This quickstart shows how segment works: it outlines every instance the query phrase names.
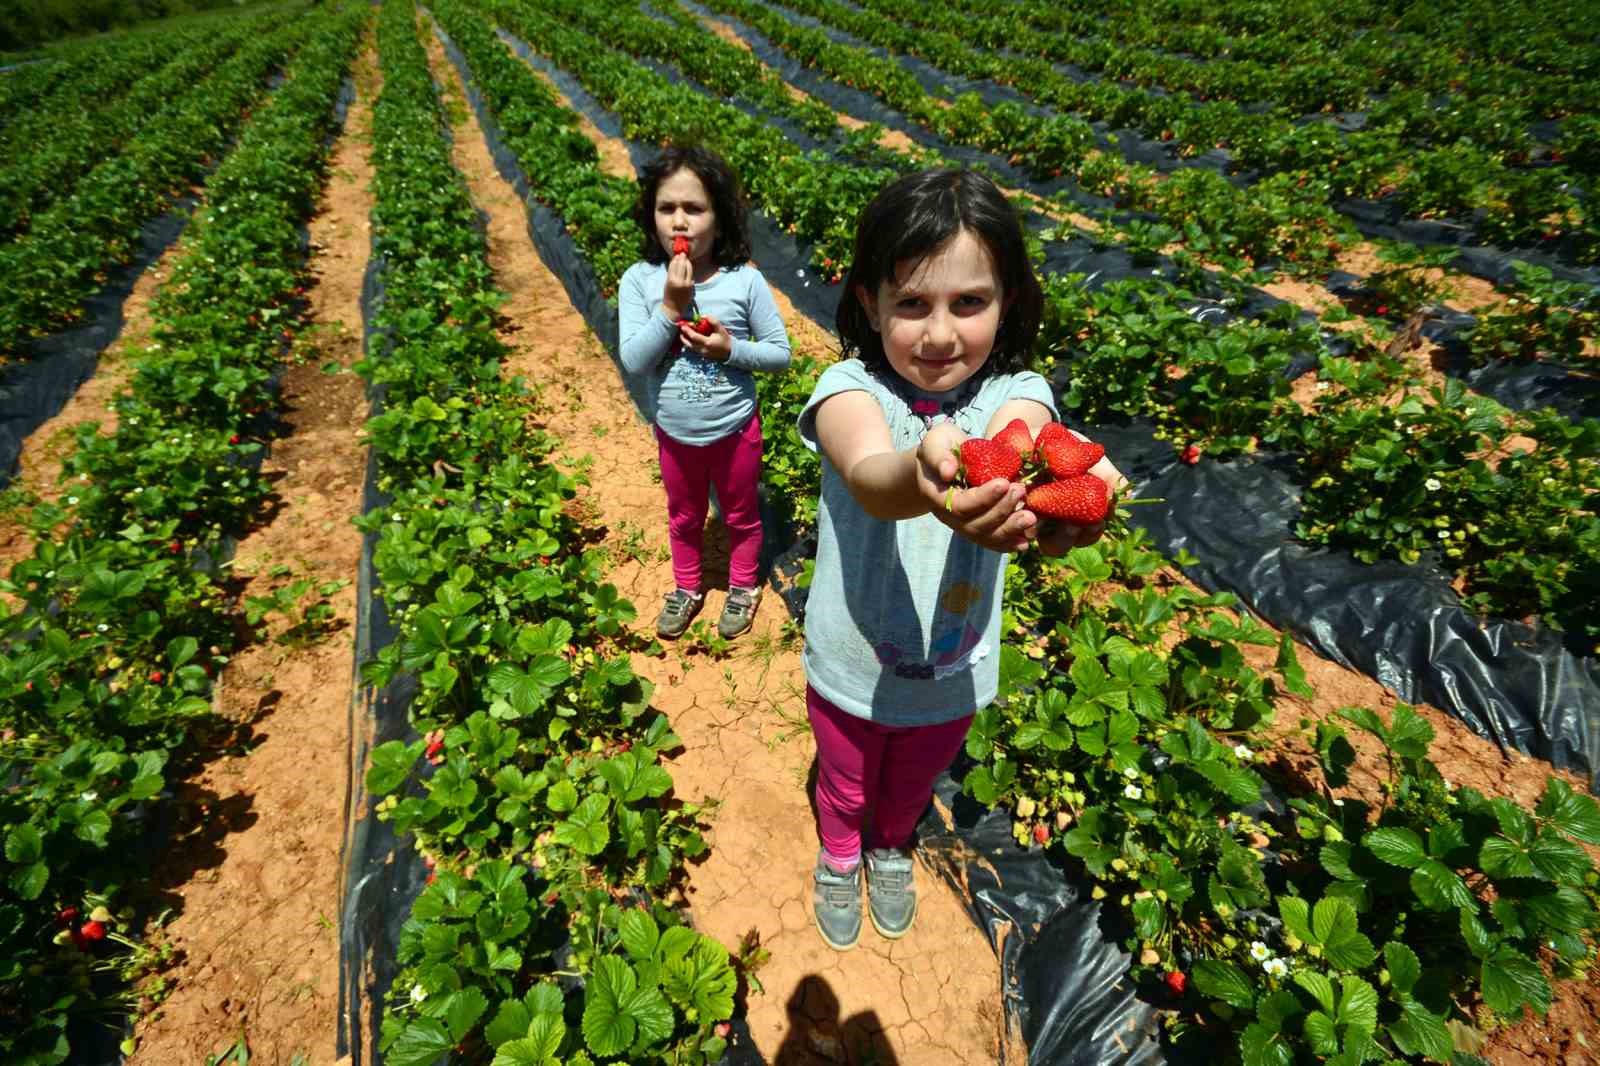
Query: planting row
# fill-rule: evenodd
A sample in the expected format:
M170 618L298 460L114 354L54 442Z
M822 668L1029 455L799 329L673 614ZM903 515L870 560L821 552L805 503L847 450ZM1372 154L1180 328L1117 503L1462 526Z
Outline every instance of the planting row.
M72 191L82 175L111 156L118 154L178 91L201 80L238 49L242 42L261 33L267 24L263 16L227 24L218 31L171 35L178 44L173 55L156 54L154 70L148 60L140 69L141 77L123 92L92 79L82 99L58 110L36 112L40 119L24 132L22 122L7 128L12 151L0 151L10 162L0 168L0 219L8 219L7 238L28 231L32 217Z
M364 515L380 595L398 638L361 667L366 683L381 688L414 677L409 714L419 739L374 748L365 783L379 813L433 870L399 938L397 974L385 1005L380 1046L389 1066L428 1066L448 1052L455 1061L508 1063L709 1062L722 1057L737 978L726 948L688 928L668 901L684 859L703 850L694 806L669 803L672 782L659 756L680 743L630 664L632 606L609 585L574 496L578 483L550 462L557 441L529 428L527 391L501 374L505 350L494 333L495 293L474 206L451 162L447 129L409 2L389 2L380 16L379 44L385 84L374 114L374 252L382 264L371 346L360 367L382 408L366 426L386 504ZM556 170L578 169L558 125L549 125L545 159ZM444 2L435 11L449 25L456 13Z
M69 1057L73 1021L120 1019L139 998L134 985L158 959L140 939L141 887L125 879L148 849L172 768L200 757L198 742L212 722L209 696L244 616L219 575L218 558L261 508L269 489L254 472L273 399L272 379L284 349L282 331L295 324L294 296L305 263L301 228L322 179L322 162L337 115L335 103L366 12L353 5L315 11L299 23L309 42L287 69L287 81L241 130L237 148L213 175L206 208L155 307L155 341L138 361L130 388L114 401L118 426L108 434L92 423L79 430L61 502L37 505L28 519L36 548L0 585L12 600L0 622L0 780L0 835L5 842L0 913L0 1051L7 1062L53 1065Z
M1395 197L1409 215L1420 217L1472 217L1479 240L1514 245L1567 235L1574 239L1579 260L1591 263L1600 252L1600 238L1573 183L1574 176L1559 165L1529 169L1509 168L1494 149L1463 140L1435 150L1405 145L1397 131L1387 128L1349 137L1323 121L1299 125L1287 119L1250 113L1231 102L1200 102L1068 77L1046 60L1000 55L973 43L966 33L968 14L946 8L922 8L893 19L884 16L886 0L866 0L860 9L834 0L792 0L784 6L871 46L924 60L941 72L1003 84L1046 108L1134 129L1148 137L1169 141L1188 154L1226 147L1235 166L1306 183L1301 196L1326 207L1346 197Z
M1435 34L1396 32L1382 25L1350 23L1348 11L1295 8L1278 2L1257 4L1234 24L1253 27L1231 36L1218 20L1197 21L1177 3L1099 14L1085 7L1061 8L1034 0L1006 6L1001 15L976 0L954 0L952 7L972 19L970 35L987 46L1041 56L1134 84L1190 93L1201 103L1211 98L1270 105L1284 118L1330 111L1368 111L1368 126L1398 123L1408 144L1437 145L1462 135L1505 151L1509 162L1525 162L1541 150L1529 127L1540 118L1556 119L1586 110L1596 91L1595 53L1579 38L1544 37L1538 53L1528 40L1544 12L1479 12L1480 27L1510 30L1496 42L1483 32L1466 35L1447 45ZM1473 13L1453 9L1436 17L1440 30L1473 24ZM1564 148L1576 144L1576 129L1568 122L1559 143ZM1512 57L1498 46L1514 34L1517 40ZM1516 58L1533 59L1519 70Z
M211 167L248 116L249 109L266 94L269 76L284 65L305 40L305 17L286 18L275 32L258 35L199 82L172 86L167 103L117 155L100 163L81 178L73 192L33 218L28 234L0 248L0 357L18 355L33 335L55 330L79 314L83 300L104 280L104 272L130 257L143 222L163 212Z

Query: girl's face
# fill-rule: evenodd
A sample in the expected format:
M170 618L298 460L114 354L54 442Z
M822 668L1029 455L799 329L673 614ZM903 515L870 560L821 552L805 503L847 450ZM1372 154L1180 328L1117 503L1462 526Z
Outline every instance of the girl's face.
M875 294L858 285L855 294L864 306L871 327L879 333L888 364L907 382L927 392L942 392L958 387L980 370L991 353L1007 303L991 255L985 243L964 228L920 262L906 259L896 264L894 278L881 281Z
M656 191L655 206L655 222L658 239L670 258L674 236L682 234L690 240L690 261L700 261L710 256L718 232L711 198L699 177L690 169L680 168L662 180Z

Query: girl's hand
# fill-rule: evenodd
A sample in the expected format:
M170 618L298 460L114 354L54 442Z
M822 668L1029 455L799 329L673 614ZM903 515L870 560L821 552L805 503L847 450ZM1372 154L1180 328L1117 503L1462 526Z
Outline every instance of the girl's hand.
M720 321L710 316L702 316L704 321L712 327L710 334L703 334L688 325L680 325L679 329L684 348L704 358L719 362L726 362L731 355L733 338L726 328Z
M673 255L667 266L667 273L661 309L674 321L685 316L687 309L693 301L694 287L693 266L688 255Z
M996 479L984 485L962 489L953 485L960 468L955 454L967 435L952 423L946 422L929 429L917 451L918 490L929 506L929 512L960 535L987 549L999 552L1023 551L1032 540L1038 519L1032 512L1022 508L1024 490L1022 484Z

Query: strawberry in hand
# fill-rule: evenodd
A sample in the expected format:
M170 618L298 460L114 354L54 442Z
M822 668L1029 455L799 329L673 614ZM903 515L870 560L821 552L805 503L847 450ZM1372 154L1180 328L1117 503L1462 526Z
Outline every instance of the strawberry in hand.
M1051 477L1059 480L1072 478L1084 474L1104 457L1105 451L1103 445L1079 439L1059 423L1051 422L1041 429L1034 446L1034 452L1039 462L1047 468Z
M675 234L672 239L672 253L674 256L681 255L690 255L691 245L688 237L682 234Z
M1027 423L1019 418L1011 421L991 439L996 442L1004 444L1018 453L1019 457L1026 459L1033 455L1035 445Z
M1016 479L1021 472L1022 456L1007 444L974 436L962 442L959 451L961 472L968 487L975 487L986 484L997 478L1008 482Z
M1109 491L1107 485L1097 476L1085 472L1075 476L1038 485L1029 490L1026 496L1026 506L1042 518L1061 520L1077 526L1094 526L1104 521L1109 510Z

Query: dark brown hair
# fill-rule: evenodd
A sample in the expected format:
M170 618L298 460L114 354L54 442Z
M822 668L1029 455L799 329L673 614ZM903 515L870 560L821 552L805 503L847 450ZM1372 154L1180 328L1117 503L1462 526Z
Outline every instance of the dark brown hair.
M735 267L747 262L751 256L746 204L736 175L721 157L703 146L673 146L663 149L662 154L643 168L638 176L639 196L632 213L643 234L641 257L652 264L666 263L670 256L659 240L654 218L659 187L663 181L681 169L687 169L697 176L709 195L717 229L712 251L712 259L721 267Z
M984 243L990 252L1007 306L996 334L995 346L980 374L1024 370L1042 320L1043 294L1028 258L1020 220L1008 201L990 179L970 170L947 169L920 172L902 177L883 188L863 210L857 224L852 262L843 283L835 321L845 357L858 356L869 368L881 374L889 371L882 343L855 291L858 286L873 294L884 280L894 281L897 263L924 260L964 228Z

